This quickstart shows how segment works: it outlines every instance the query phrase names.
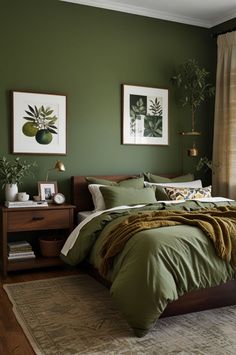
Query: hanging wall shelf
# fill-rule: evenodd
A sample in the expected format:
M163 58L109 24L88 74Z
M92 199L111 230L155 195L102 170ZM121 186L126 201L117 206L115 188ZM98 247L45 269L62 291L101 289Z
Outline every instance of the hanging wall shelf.
M203 133L202 132L196 131L190 131L186 132L180 132L181 135L190 136L199 136Z

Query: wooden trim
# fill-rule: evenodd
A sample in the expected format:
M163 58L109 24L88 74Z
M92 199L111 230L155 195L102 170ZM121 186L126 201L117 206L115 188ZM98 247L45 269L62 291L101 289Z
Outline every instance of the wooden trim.
M209 309L217 308L236 304L236 280L232 280L224 284L210 288L206 288L195 291L190 292L183 295L176 301L169 303L167 307L163 313L161 317L167 317L172 316L194 312L201 311Z

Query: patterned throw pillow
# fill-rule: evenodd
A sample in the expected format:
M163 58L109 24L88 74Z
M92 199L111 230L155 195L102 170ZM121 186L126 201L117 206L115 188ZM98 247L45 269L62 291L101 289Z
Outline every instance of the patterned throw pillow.
M172 200L189 200L203 198L210 198L212 197L211 192L211 186L207 186L209 187L201 188L185 188L175 187L177 188L171 187L166 187L164 188L168 197Z

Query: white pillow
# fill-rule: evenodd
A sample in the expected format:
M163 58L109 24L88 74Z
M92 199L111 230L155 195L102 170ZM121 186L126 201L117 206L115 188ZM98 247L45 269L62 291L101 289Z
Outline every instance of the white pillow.
M98 211L105 210L105 202L102 194L99 188L100 186L104 186L106 185L94 184L90 184L89 183L88 188L92 196L92 198L94 206L94 211Z
M199 180L196 180L188 182L176 182L158 183L152 183L145 181L144 180L144 185L147 187L155 186L168 187L180 187L197 188L202 188L202 182L199 178Z

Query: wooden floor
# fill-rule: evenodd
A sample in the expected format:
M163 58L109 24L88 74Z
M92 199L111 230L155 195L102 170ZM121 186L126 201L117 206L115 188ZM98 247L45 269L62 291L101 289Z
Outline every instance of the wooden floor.
M44 279L54 277L58 277L67 275L76 274L82 272L77 269L63 266L64 267L37 270L31 270L20 272L9 273L7 277L3 279L0 275L0 355L33 355L35 354L16 319L12 310L12 305L7 296L2 286L7 283L11 283Z

